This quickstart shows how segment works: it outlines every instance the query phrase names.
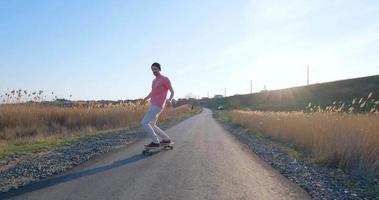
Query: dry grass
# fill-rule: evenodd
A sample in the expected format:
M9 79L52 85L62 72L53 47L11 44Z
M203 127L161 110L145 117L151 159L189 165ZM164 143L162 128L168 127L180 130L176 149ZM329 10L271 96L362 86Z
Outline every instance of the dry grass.
M71 107L50 106L42 105L38 103L33 104L8 104L0 105L0 145L17 144L29 144L35 142L67 137L74 136L85 133L86 134L102 130L126 128L134 125L138 125L148 107L131 104L103 105L105 104L75 105ZM166 108L159 120L165 120L172 117L177 117L190 112L190 108L186 106L175 108Z
M370 92L367 97L367 98L363 97L359 98L353 98L351 102L334 101L331 105L324 107L319 106L321 105L312 105L311 101L306 107L305 110L307 112L338 112L359 113L368 113L366 112L375 113L379 113L379 101L373 98L372 99L373 93L374 92Z
M379 117L378 113L352 113L330 112L313 112L309 113L297 112L269 112L251 111L233 110L227 112L232 122L244 126L253 131L262 133L272 138L286 142L295 144L299 147L310 152L314 160L328 164L337 165L341 167L379 176Z

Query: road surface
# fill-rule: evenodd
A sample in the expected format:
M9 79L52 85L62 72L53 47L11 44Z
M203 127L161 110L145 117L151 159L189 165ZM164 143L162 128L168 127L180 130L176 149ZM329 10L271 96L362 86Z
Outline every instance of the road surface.
M141 156L143 144L149 143L148 139L139 141L120 149L105 154L83 164L59 176L53 177L9 193L9 197L13 199L52 199L56 200L65 199L86 199L91 200L118 199L122 200L145 199L183 200L192 199L212 199L216 200L249 199L310 199L307 193L277 172L257 156L251 153L246 145L242 144L220 126L213 118L210 110L204 108L203 112L184 121L165 131L176 140L174 150L162 151L150 156Z

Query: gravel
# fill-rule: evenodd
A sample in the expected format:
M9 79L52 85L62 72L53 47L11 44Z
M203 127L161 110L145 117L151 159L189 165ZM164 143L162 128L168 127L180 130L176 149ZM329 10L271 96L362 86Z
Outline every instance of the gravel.
M295 159L285 147L279 143L272 140L262 138L250 132L246 129L240 126L235 125L230 122L223 120L214 112L214 118L222 124L224 128L234 135L239 140L248 146L250 150L259 156L286 177L307 191L313 199L354 199L379 199L379 196L375 195L370 195L366 192L375 185L379 185L377 180L368 180L345 173L343 170L336 168L332 168L315 164L310 162L301 155L299 160Z

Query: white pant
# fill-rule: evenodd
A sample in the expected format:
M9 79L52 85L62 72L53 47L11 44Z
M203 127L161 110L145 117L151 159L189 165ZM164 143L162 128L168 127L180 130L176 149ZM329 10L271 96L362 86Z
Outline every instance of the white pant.
M162 130L156 125L158 118L163 109L157 106L151 105L153 106L150 106L141 123L143 127L150 137L154 143L159 143L159 139L157 135L157 134L164 140L170 140L170 137Z

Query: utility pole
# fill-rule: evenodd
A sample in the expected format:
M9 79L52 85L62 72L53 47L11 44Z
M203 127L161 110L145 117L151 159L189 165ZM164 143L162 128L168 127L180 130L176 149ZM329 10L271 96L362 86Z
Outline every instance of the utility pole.
M309 69L309 65L307 65L307 85L309 85L309 72L310 74Z
M250 93L252 93L252 80L250 80Z
M226 86L224 89L224 97L226 97Z

